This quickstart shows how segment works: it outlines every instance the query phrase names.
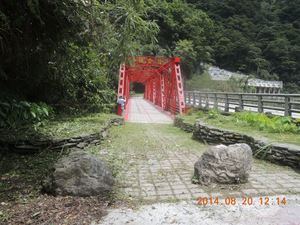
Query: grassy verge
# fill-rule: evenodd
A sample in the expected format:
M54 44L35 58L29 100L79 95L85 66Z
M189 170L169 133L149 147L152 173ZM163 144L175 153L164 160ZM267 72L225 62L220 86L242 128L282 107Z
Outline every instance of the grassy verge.
M99 131L104 124L110 119L117 116L113 114L89 114L87 115L77 116L72 118L68 117L62 117L50 122L45 126L41 127L38 131L44 135L54 138L66 138L95 133Z
M190 154L201 154L205 149L206 146L192 139L190 134L184 132L172 125L156 124L148 124L126 123L125 126L113 127L110 131L110 138L103 143L101 152L99 152L103 158L107 161L112 170L117 182L115 192L118 199L131 200L129 196L123 193L120 188L128 186L128 182L132 183L128 181L137 176L137 171L139 170L150 162L157 163L157 162L166 160L175 152ZM164 178L166 171L162 170L156 173L156 179ZM150 180L151 178L147 176L143 177L144 180ZM132 186L137 186L137 180L135 183L129 185Z
M33 198L38 196L41 188L41 183L44 179L49 173L50 168L54 165L58 158L67 153L66 150L62 152L45 150L37 154L29 155L20 155L11 153L1 154L0 169L1 178L0 187L0 197L1 201L17 201L15 200L27 201L27 199Z
M0 153L0 224L78 224L89 224L92 220L102 218L104 209L107 208L107 200L97 198L63 197L56 197L40 194L42 182L50 173L53 166L59 158L68 153L68 150L56 151L52 151L47 148L37 153L26 155L20 155L6 151ZM24 127L17 130L1 131L1 140L7 141L10 140L19 140L39 138L55 139L59 139L95 133L99 131L110 118L114 118L116 115L106 114L88 114L90 115L72 116L61 116L45 123L43 127L40 127L36 130L29 127ZM93 148L94 152L100 146L94 146ZM90 217L85 216L90 214Z
M46 149L38 153L31 155L22 155L6 152L1 153L0 166L1 181L0 186L0 199L13 199L23 195L35 195L40 189L41 182L47 174L52 166L57 160L60 157L68 151L59 152ZM90 114L88 115L74 116L70 117L64 116L48 122L43 127L39 127L37 131L31 130L28 128L20 131L14 134L10 133L11 131L6 133L3 131L1 139L8 140L4 138L16 139L14 140L22 139L39 138L60 139L95 133L99 131L104 124L111 118L115 117L115 115L109 114Z
M50 121L44 122L42 126L38 127L37 129L33 129L33 127L23 127L13 130L0 130L0 140L5 141L25 140L36 139L60 139L73 137L95 133L100 130L103 125L111 118L117 117L113 114L104 114L96 113L94 114L89 114L73 116L58 116Z
M294 131L294 126L289 127L289 118L282 118L282 120L286 120L286 124L284 121L282 123L274 120L274 123L269 121L265 115L256 113L253 113L249 116L247 112L240 113L236 113L229 116L225 116L215 111L210 111L206 113L199 111L194 111L186 115L182 116L185 122L193 124L197 119L201 119L203 121L207 124L215 127L229 130L242 133L247 134L260 139L265 138L271 141L285 143L296 144L300 145L300 133L295 129ZM248 116L250 118L244 118Z

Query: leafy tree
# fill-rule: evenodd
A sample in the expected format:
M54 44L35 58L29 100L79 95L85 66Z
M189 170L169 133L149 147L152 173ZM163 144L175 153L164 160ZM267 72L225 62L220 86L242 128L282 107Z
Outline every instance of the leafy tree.
M300 72L299 61L300 31L300 2L296 0L289 1L285 0L266 0L260 1L256 0L252 1L244 0L239 1L229 0L220 1L216 0L189 0L188 2L198 9L203 11L208 14L215 24L216 32L215 38L211 45L213 52L212 58L215 59L217 65L230 70L239 70L246 73L251 73L261 78L276 79L278 78L287 83L295 83L299 85L299 76Z
M212 52L213 50L210 45L213 40L213 23L206 13L201 10L196 9L192 4L187 4L184 0L168 1L165 0L161 1L157 1L149 0L145 2L150 7L149 14L150 18L156 21L160 28L158 36L158 42L159 48L153 49L153 55L162 54L174 55L179 54L183 57L183 62L182 62L184 73L188 76L198 68L201 62L212 62ZM186 52L182 55L183 51ZM186 62L189 65L185 65Z
M104 1L98 0L83 1L79 0L26 0L22 1L10 0L2 0L0 4L0 86L4 86L16 95L15 97L32 101L43 101L56 106L72 106L76 108L96 108L88 105L97 105L96 109L101 110L114 100L114 93L116 76L118 65L127 57L136 53L142 41L146 43L153 43L158 29L157 24L147 18L147 8L143 1L131 0Z

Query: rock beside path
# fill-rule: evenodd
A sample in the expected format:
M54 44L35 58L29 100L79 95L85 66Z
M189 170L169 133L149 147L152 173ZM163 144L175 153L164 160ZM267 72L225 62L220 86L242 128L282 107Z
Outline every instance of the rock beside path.
M44 191L57 195L88 196L102 195L106 193L112 189L113 181L112 173L103 161L96 157L83 151L73 151L69 155L62 158L56 163L54 167L53 172L47 179L44 183L43 186Z
M248 181L249 173L251 169L252 165L252 151L250 147L246 144L235 144L230 146L221 145L210 147L200 158L194 165L194 178L201 184L208 185L212 183L230 184L239 183L245 183Z

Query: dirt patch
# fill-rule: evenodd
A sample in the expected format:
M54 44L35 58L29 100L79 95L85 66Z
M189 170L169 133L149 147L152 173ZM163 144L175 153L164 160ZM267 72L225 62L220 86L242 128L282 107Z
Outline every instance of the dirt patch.
M46 149L41 152L36 154L26 155L20 155L12 153L0 153L0 202L18 201L18 199L38 197L40 195L41 183L49 173L54 164L56 160L69 152L67 150L60 152Z
M8 203L2 202L0 206L0 224L8 224L21 225L25 224L36 225L46 224L65 225L69 224L76 225L82 225L89 224L94 221L99 221L106 213L106 208L112 205L111 201L96 197L89 197L85 198L79 197L57 197L42 195L35 199L28 201L24 198L22 202L10 202Z

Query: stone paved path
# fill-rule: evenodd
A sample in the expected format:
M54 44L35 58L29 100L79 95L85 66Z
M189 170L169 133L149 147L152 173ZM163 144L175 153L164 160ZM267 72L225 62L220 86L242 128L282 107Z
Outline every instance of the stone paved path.
M138 200L146 200L157 201L173 199L194 199L198 197L211 196L216 196L225 198L229 196L234 196L238 197L246 195L251 196L272 196L281 194L288 195L300 195L300 174L290 168L276 165L258 160L254 160L254 167L250 176L249 183L241 185L219 186L221 185L208 187L196 185L191 183L191 179L193 174L193 165L207 147L200 143L191 139L191 136L170 125L140 124L134 124L128 123L124 127L118 128L113 128L112 135L113 140L107 150L113 154L119 153L119 159L124 165L119 174L119 190L126 196Z
M173 122L173 119L167 114L161 111L156 107L147 101L142 98L144 97L131 97L129 100L128 104L128 108L126 118L127 118L129 122L142 123L158 123L169 124Z

